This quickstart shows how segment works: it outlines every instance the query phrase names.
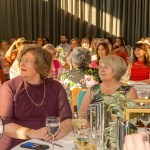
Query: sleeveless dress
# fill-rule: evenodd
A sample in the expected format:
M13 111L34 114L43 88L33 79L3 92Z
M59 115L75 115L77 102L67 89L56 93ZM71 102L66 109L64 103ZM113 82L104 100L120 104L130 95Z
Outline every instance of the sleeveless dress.
M150 68L144 65L144 61L139 61L135 62L132 66L131 71L131 80L136 81L142 80L149 79Z
M103 101L103 96L105 96L105 94L101 93L101 90L100 85L96 85L92 87L91 88L91 100L92 98L91 103L102 101ZM132 87L132 86L127 85L123 85L119 87L115 92L122 93L124 95L125 95L129 92Z

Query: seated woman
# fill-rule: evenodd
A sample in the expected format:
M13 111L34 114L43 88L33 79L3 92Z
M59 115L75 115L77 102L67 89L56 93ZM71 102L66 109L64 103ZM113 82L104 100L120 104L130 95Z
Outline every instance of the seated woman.
M82 37L81 43L81 47L85 48L85 49L89 50L90 45L90 41L89 41L88 37L84 37L83 39Z
M8 81L9 78L9 71L10 65L6 58L5 59L5 55L8 50L9 46L7 41L3 40L0 44L0 49L1 47L0 52L0 64L2 68L3 72L4 70L5 77Z
M6 53L5 56L8 62L12 65L16 58L17 58L18 50L19 52L22 47L23 42L24 44L25 38L21 37L22 38L19 38L12 43L12 44Z
M12 79L8 81L3 84L0 90L0 97L1 95L0 104L0 115L4 122L4 133L3 137L0 141L0 149L9 150L16 145L26 140L33 138L48 141L51 139L51 135L48 134L45 123L46 117L51 116L56 116L60 117L60 121L61 121L59 133L56 135L55 140L62 137L72 130L72 125L71 120L72 114L70 106L68 102L67 95L62 85L58 82L52 79L48 78L50 71L50 67L52 59L50 53L45 50L41 47L34 44L24 46L20 54L19 58L19 62L21 73L21 75Z
M98 68L98 64L101 57L108 55L110 51L108 46L108 42L102 41L104 42L100 42L97 46L96 52L97 58L96 60L92 61L90 65L89 66L93 68Z
M82 47L77 47L75 48L74 48L70 55L71 63L73 69L65 73L65 74L66 75L62 74L62 78L61 80L62 82L66 87L67 92L68 96L69 99L72 100L72 95L71 95L74 88L78 87L79 88L87 89L87 88L99 83L100 81L98 74L98 69L96 69L88 67L88 66L90 62L90 52L85 49Z
M133 48L133 58L132 62L128 65L128 68L126 73L124 77L123 78L126 76L129 76L130 80L143 82L148 83L150 83L150 65L149 56L147 48L145 44L141 42L139 42L135 44Z
M60 62L57 60L56 56L56 52L55 47L51 44L47 44L42 47L49 52L50 52L50 53L52 56L52 62L51 71L51 75L50 76L54 77L52 78L56 78L56 77L58 73L58 71L61 66Z
M70 65L71 64L70 59L70 55L74 48L76 47L80 47L81 46L81 42L80 39L76 38L74 38L70 40L70 50L67 52L65 58L66 56L65 60L66 58L66 62L70 69L72 69Z
M80 111L82 112L86 112L88 107L90 103L92 103L96 101L102 101L104 95L110 95L117 91L118 92L120 91L129 98L136 98L138 97L136 92L135 89L130 86L124 85L120 82L121 77L123 76L126 71L127 67L126 63L125 62L121 57L114 55L108 55L106 56L101 58L99 62L99 74L100 78L102 81L102 83L94 86L88 89L83 99L83 100Z
M127 62L128 53L125 47L124 40L122 37L117 37L113 46L113 48L111 52L111 53L121 57L125 60L126 64Z

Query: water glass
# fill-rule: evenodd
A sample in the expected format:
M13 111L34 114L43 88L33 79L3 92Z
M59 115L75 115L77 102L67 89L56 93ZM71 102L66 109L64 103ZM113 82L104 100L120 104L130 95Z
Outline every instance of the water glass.
M150 115L148 114L144 114L140 117L140 121L143 123L145 130L146 133L147 131L147 126L150 122Z
M0 120L0 139L1 139L3 134L4 128L3 123L1 117Z
M47 117L46 120L46 126L49 133L52 137L52 149L54 150L54 138L57 134L59 132L60 124L60 118L59 117L55 117L51 116L53 117Z
M104 136L104 131L103 131L100 129L96 130L98 131L93 131L92 137L92 141L93 145L96 145L96 149L99 150L104 150L105 149Z

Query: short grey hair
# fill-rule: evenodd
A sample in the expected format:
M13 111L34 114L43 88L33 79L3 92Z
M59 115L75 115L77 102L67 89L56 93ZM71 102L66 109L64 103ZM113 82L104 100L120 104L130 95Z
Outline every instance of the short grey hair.
M55 51L55 49L54 45L50 44L47 44L42 47L47 50L48 49L54 49Z
M91 61L91 59L90 52L84 48L82 47L75 47L71 53L70 56L71 61L73 62L80 67L85 67L89 65Z
M113 55L109 55L102 57L99 62L99 66L102 62L103 63L109 66L113 69L114 73L114 78L119 81L120 81L120 80L125 73L127 69L127 65L123 58L119 57L121 56Z

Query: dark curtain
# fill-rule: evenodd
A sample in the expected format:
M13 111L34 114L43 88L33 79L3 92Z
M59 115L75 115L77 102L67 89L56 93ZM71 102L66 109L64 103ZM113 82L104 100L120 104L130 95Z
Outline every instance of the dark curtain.
M59 38L61 33L65 33L68 37L69 40L74 37L79 37L80 39L86 36L93 37L112 37L113 39L118 36L126 37L129 43L129 44L133 44L141 38L150 36L150 0L0 0L0 40L8 40L13 37L17 38L22 36L30 40L35 40L39 36L44 36L49 38L51 43L55 45L59 44Z

